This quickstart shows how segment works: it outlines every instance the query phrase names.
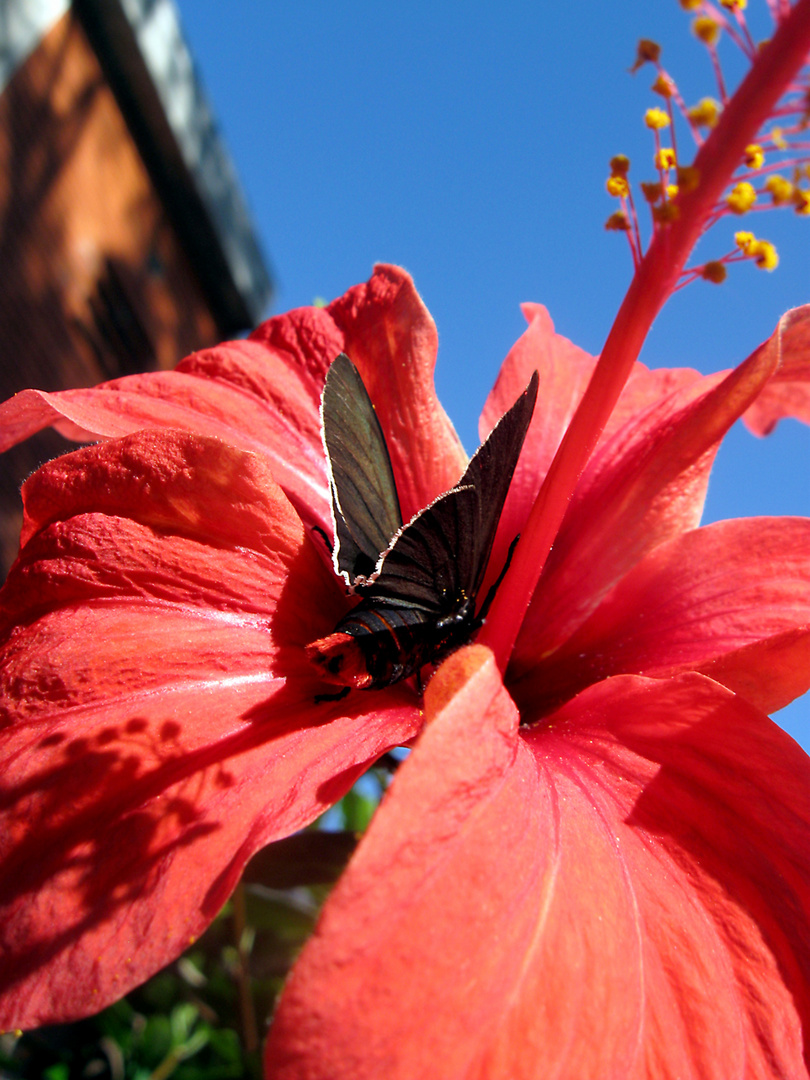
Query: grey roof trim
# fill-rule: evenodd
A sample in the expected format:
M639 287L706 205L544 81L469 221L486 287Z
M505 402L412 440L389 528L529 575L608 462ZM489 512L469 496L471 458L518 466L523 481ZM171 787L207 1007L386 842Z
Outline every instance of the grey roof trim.
M0 93L4 89L17 69L27 58L50 27L62 16L69 6L69 0L0 0Z
M145 163L208 298L223 333L234 333L256 324L265 314L271 292L270 279L230 157L220 138L180 28L178 15L172 0L73 0L73 7L100 60Z

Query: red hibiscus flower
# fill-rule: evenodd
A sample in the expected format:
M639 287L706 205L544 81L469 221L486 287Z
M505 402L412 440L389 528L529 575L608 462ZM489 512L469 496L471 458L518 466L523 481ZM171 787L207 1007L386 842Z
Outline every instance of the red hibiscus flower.
M732 104L699 156L702 184L679 203L680 219L655 237L598 363L555 334L544 308L527 306L528 329L508 356L481 420L484 435L538 370L538 403L497 533L489 577L494 578L516 533L523 536L479 638L442 663L421 697L410 682L315 703L324 687L304 650L332 629L351 604L326 558L318 531L332 529L317 409L326 372L337 352L348 352L363 376L387 437L404 520L458 481L466 460L432 389L437 333L407 274L389 266L324 309L304 309L270 320L249 339L193 355L172 373L130 377L90 390L48 395L30 390L0 408L0 426L10 443L49 423L73 437L106 440L47 464L27 482L21 553L0 596L4 724L0 857L0 1025L23 1026L84 1015L113 1000L179 953L215 916L254 851L312 821L388 748L414 744L282 994L265 1054L271 1078L487 1078L808 1077L804 1031L810 1030L810 758L766 716L810 686L810 520L758 519L698 527L711 460L726 430L743 414L758 431L805 409L810 308L788 313L770 338L733 372L650 371L634 361L639 345L737 160L810 46L810 1L801 0L762 55L755 110L744 82L745 128Z

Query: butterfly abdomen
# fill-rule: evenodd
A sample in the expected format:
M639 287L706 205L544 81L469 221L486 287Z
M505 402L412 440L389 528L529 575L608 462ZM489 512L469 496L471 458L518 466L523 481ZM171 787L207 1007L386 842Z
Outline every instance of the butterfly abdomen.
M409 677L443 651L445 634L437 634L437 619L432 615L414 608L367 601L361 603L339 622L332 634L309 645L306 654L321 670L322 676L331 682L356 689L380 688Z

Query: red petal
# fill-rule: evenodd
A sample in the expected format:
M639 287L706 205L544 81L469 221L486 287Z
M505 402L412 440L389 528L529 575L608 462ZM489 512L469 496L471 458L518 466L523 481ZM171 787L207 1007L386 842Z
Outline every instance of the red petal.
M780 350L780 366L755 402L746 412L743 417L745 423L755 434L763 436L771 432L780 419L791 416L810 424L810 304L788 311L780 321L771 339L777 342Z
M555 331L546 308L538 304L524 304L521 309L529 322L528 329L510 350L484 408L479 424L482 441L524 389L535 370L540 374L540 384L534 414L499 524L498 535L491 562L493 578L504 561L509 544L524 528L528 514L595 366L596 360ZM601 446L618 430L644 410L681 388L703 379L698 373L689 369L667 369L652 371L637 363L600 441Z
M272 462L278 480L308 522L328 525L331 521L318 414L320 395L326 370L342 346L342 338L326 312L312 307L288 313L265 323L266 342L233 341L188 357L175 371L129 376L92 388L48 394L35 390L25 391L0 406L0 449L5 449L51 423L66 437L84 441L96 437L115 438L141 429L172 428L218 437L236 447L264 453Z
M525 443L525 454L532 460L532 470L544 476L594 369L596 359L555 331L553 323L546 308L539 304L524 304L521 309L529 324L527 329L511 349L502 366L495 384L486 401L479 423L479 434L482 442L526 387L534 371L539 372L540 382L532 424Z
M810 522L806 519L765 518L725 521L690 532L656 548L635 566L605 598L593 614L559 650L537 661L519 682L511 669L507 681L525 716L542 714L591 683L622 672L662 677L686 670L702 671L742 694L766 713L782 707L810 688Z
M722 436L754 399L778 363L778 349L770 340L729 375L717 375L688 383L628 421L595 452L572 499L519 636L513 660L516 676L530 669L538 658L555 650L577 629L606 593L643 556L659 544L698 525L712 460Z
M67 437L81 441L118 437L141 429L172 428L218 437L238 448L264 453L272 463L274 475L306 523L332 529L320 431L319 404L326 371L339 351L348 351L358 366L379 411L388 440L405 520L454 484L466 465L466 456L434 392L433 377L437 345L436 328L408 275L399 268L380 266L368 282L350 290L327 309L302 308L268 320L246 341L231 342L191 355L173 371L126 377L94 388L48 394L31 389L0 405L0 451L51 424Z
M540 380L534 413L503 509L490 564L494 571L502 566L509 546L514 538L524 528L526 519L559 444L587 385L595 365L595 359L554 331L554 327L546 308L538 304L523 304L522 310L529 323L528 328L511 349L502 366L494 386L488 397L479 421L479 434L483 442L498 421L524 391L534 371L538 372Z
M408 690L354 696L345 702L314 704L319 687L302 646L334 625L344 601L263 459L206 439L177 433L146 432L62 457L36 474L27 485L28 540L2 594L3 777L0 786L0 945L4 966L0 1027L28 1026L94 1012L173 958L209 923L232 889L244 864L260 846L303 826L332 804L383 751L414 736L421 722Z
M612 836L569 836L570 824L556 794L518 732L517 715L487 651L474 647L452 657L429 687L426 705L429 724L332 897L282 996L264 1059L271 1078L406 1078L441 1075L442 1079L557 1075L543 1068L571 1038L574 1016L588 1031L588 1042L616 1029L616 1018L604 1016L605 995L596 993L581 965L590 946L619 984L629 1019L622 1042L635 1044L638 1001L632 958L639 948L632 909L607 923L600 907L581 913L574 897L585 866L603 891L601 903L624 888L622 869L616 865ZM532 978L537 948L546 938L548 906L561 891L572 899L582 943L573 949L555 932L549 949L564 948L558 964L544 969L553 984L539 989ZM510 1009L527 978L536 1018L544 1015L553 1035L512 1028ZM509 1059L490 1068L485 1062L503 1035L511 1049ZM562 986L577 1000L570 1017L555 1002ZM565 856L569 840L589 860L579 865Z
M499 684L494 665L475 648L450 658L427 692L428 725L333 895L282 996L264 1059L272 1080L440 1076L445 1080L534 1080L641 1080L646 1077L740 1080L744 1077L806 1077L801 1030L809 1017L810 762L798 747L766 718L709 680L694 675L668 682L621 677L590 689L552 718L549 727L517 732L515 711Z
M601 823L616 839L616 857L623 865L629 887L625 901L636 909L642 953L635 975L643 992L643 1025L634 1068L592 1071L592 1075L729 1078L808 1076L802 1034L810 1018L810 829L810 760L794 742L757 710L699 675L660 682L624 677L594 686L550 718L548 731L536 728L529 737L539 761L549 765L556 755L546 742L548 735L566 748L558 760L575 766L577 783L592 795L591 828ZM600 880L591 873L580 903L587 907L600 904ZM601 912L608 923L615 916L605 904Z
M467 458L452 425L436 396L433 379L438 343L436 328L409 275L398 267L379 265L369 282L356 286L330 305L327 310L344 336L345 350L357 366L380 417L392 461L403 517L406 521L455 484L466 467Z

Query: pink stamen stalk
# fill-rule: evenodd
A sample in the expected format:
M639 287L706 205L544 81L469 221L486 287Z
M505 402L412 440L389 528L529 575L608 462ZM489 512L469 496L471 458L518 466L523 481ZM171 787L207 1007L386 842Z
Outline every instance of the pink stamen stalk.
M756 45L751 38L743 12L738 9L734 11L731 16L727 16L724 10L713 4L705 4L704 9L705 14L714 19L731 40L750 62L754 60L756 53Z
M810 0L798 0L776 31L721 114L720 121L700 149L694 163L700 179L695 190L678 198L679 217L669 227L658 230L635 274L609 334L585 394L560 445L532 509L510 567L478 638L494 651L501 670L505 670L518 631L574 491L629 376L654 319L675 288L686 261L744 154L810 54Z
M634 202L632 189L630 186L626 197L623 198L621 203L622 209L627 215L630 226L626 233L631 252L634 271L638 268L642 258L643 248L639 221Z
M672 88L672 96L670 100L674 103L682 119L688 126L697 146L702 145L703 139L698 127L690 118L688 108L675 82L659 62L656 69L660 75L669 80ZM674 141L675 125L675 110L671 108L670 113L672 124L671 129ZM675 148L673 140L673 148Z
M675 155L676 163L679 159L677 137L677 126L675 122L675 104L672 98L668 98L666 103L667 105L667 110L670 120L670 139L672 148Z
M717 83L718 96L725 107L728 103L728 95L719 58L716 47L712 45L707 45L707 47Z

